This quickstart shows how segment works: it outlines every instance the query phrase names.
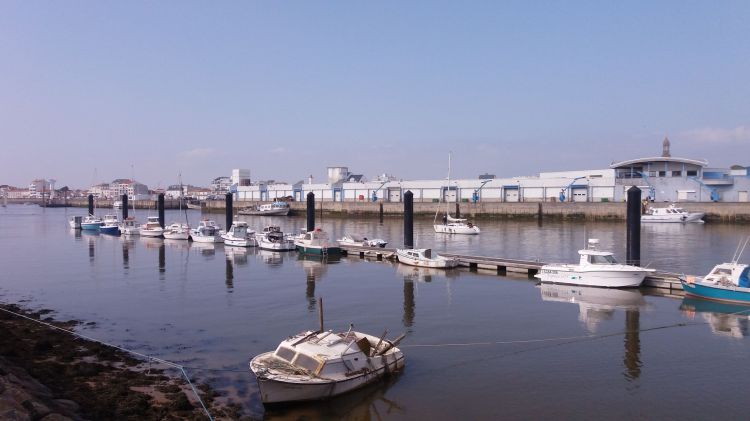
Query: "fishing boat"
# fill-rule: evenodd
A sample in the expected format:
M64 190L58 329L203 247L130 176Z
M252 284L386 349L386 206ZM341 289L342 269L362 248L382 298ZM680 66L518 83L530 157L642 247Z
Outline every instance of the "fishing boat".
M275 202L260 205L256 207L246 208L239 211L238 213L244 215L278 216L287 216L290 211L290 207L287 202L279 201L273 201Z
M351 326L347 332L335 333L331 330L325 331L305 331L283 340L274 351L263 353L253 358L250 363L250 369L257 377L262 403L267 404L322 400L331 398L354 390L377 381L387 375L401 370L405 364L404 354L397 346L404 336L404 334L392 341L385 339L387 331L380 337L354 331Z
M396 252L399 262L408 265L420 267L435 268L454 268L458 266L458 260L453 258L448 258L444 256L437 254L433 257L431 249L397 249Z
M739 258L750 240L749 236L744 245L740 243L731 262L718 264L704 277L681 276L680 281L686 295L712 300L743 304L750 304L750 266L738 263Z
M578 251L580 258L578 265L558 263L544 265L536 276L541 282L548 283L613 288L639 287L648 273L652 273L655 270L636 266L619 264L611 252L598 250L599 239L589 239L587 248Z
M322 256L339 255L341 254L341 248L329 241L327 233L320 228L316 228L315 230L306 232L295 238L294 243L299 251L305 254L318 255Z
M100 228L100 232L104 234L115 235L120 235L119 220L117 215L108 214L104 216L103 223Z
M216 223L215 221L205 218L200 221L198 227L191 231L191 237L194 242L205 243L220 243L224 241L221 235L220 227Z
M446 208L445 213L442 218L442 223L437 222L440 206L436 211L433 225L435 233L470 235L478 235L480 231L479 227L470 222L464 218L455 218L450 215L449 206L449 201L445 198L443 198L446 204ZM450 189L451 155L449 152L448 169L448 189Z
M172 223L164 228L162 235L163 235L165 239L172 240L190 240L190 228L188 224L176 223Z
M146 223L140 226L140 237L162 237L164 230L161 226L161 224L158 217L154 216L148 216Z
M82 230L95 231L99 231L104 222L101 218L93 215L89 215L85 217L81 223L80 226Z
M387 245L387 241L378 238L374 239L369 239L364 236L356 234L348 234L336 241L338 241L340 245L354 246L365 247L378 247L383 248Z
M140 235L140 230L141 226L140 225L133 216L128 216L130 217L124 219L120 224L120 230L123 235L130 236L135 236Z
M659 222L660 223L703 223L702 217L706 214L703 212L689 212L682 208L678 207L671 203L667 208L649 208L641 217L641 221L645 223Z
M248 229L248 224L243 221L234 221L229 231L221 235L225 245L241 247L256 247L258 243L255 237L255 232Z
M291 251L296 249L294 239L282 232L279 226L267 226L260 232L256 234L256 238L259 248L266 250L277 251Z

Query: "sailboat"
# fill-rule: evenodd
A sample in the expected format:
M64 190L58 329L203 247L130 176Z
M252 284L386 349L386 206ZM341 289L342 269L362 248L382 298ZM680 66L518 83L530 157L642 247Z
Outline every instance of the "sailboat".
M171 224L164 229L163 235L165 239L182 240L190 240L190 228L188 222L187 216L187 212L185 210L185 223L181 223L177 222ZM182 211L182 204L183 200L182 189L181 174L180 177L180 188L179 207L181 213Z
M441 224L436 221L439 213L439 206L436 212L434 222L434 229L436 233L457 234L476 235L480 233L479 227L463 218L454 218L450 215L449 206L449 201L444 198L446 205L445 215L443 216L443 220ZM450 188L451 154L449 152L448 169L448 188Z

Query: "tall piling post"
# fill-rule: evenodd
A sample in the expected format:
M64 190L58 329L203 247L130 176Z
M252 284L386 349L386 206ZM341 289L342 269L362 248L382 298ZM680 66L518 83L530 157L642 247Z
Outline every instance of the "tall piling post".
M225 215L226 231L228 232L231 227L233 223L233 194L229 191L225 196Z
M460 205L457 201L455 204L455 212L456 218L460 218Z
M383 207L383 203L381 201L379 204L379 221L382 225L383 221L384 213Z
M627 233L626 256L627 264L636 265L640 265L640 246L641 218L641 190L634 186L627 190Z
M94 196L91 194L89 194L88 197L88 211L89 215L93 215L94 213Z
M413 225L413 194L409 189L404 195L404 248L414 248Z
M124 220L128 218L128 195L123 193L122 198L122 219Z
M307 227L307 231L315 231L315 196L313 192L309 192L306 197L307 201L306 205Z
M160 193L158 196L158 205L157 203L158 211L158 216L160 225L163 229L165 226L165 213L164 209L165 205L165 198L164 193Z

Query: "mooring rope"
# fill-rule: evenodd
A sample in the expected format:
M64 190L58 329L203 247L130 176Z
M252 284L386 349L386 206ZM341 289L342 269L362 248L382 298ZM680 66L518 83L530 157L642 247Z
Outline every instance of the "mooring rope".
M26 315L20 314L0 306L0 310L28 320L77 337L94 342L129 353L145 359L153 361L179 369L185 378L188 384L191 388L196 398L200 404L209 420L214 421L208 409L202 400L185 370L185 366L169 361L127 349L121 346L105 342L92 337L80 334L71 330L56 326L50 323L35 319Z

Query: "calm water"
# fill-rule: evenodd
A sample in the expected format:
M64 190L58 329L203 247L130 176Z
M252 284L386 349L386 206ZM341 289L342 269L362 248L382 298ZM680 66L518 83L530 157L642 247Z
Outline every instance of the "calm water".
M303 416L352 419L645 418L748 418L743 396L750 386L748 315L729 314L748 309L651 295L646 291L613 291L538 285L523 277L507 278L463 271L419 271L389 263L346 258L330 263L300 259L296 253L278 253L168 241L81 234L67 229L67 217L84 213L82 209L42 209L35 206L11 206L0 210L0 300L7 302L27 301L28 307L55 309L57 317L97 322L85 333L145 353L185 364L196 377L206 380L256 418L285 419ZM263 412L254 379L246 370L250 356L273 349L287 335L317 327L317 297L324 297L327 328L346 329L351 322L359 330L379 334L387 327L390 337L408 333L402 345L408 360L405 372L388 382L327 403ZM430 220L417 220L415 238L418 246L460 253L573 262L586 237L598 238L621 259L624 254L624 223L589 223L481 222L481 236L448 238L432 233ZM643 227L643 262L663 270L703 274L715 263L729 259L741 237L750 234L749 226L707 224L650 226ZM400 244L403 223L398 219L375 220L324 219L319 225L337 237L347 232L367 233ZM273 221L289 231L304 226L304 218L245 218L256 230ZM484 343L592 335L603 337L539 342L423 347L417 345ZM185 218L180 213L167 211L167 223ZM697 325L650 330L686 322ZM200 214L191 210L191 223L196 224ZM213 215L222 223L224 215ZM640 333L621 333L641 329Z

